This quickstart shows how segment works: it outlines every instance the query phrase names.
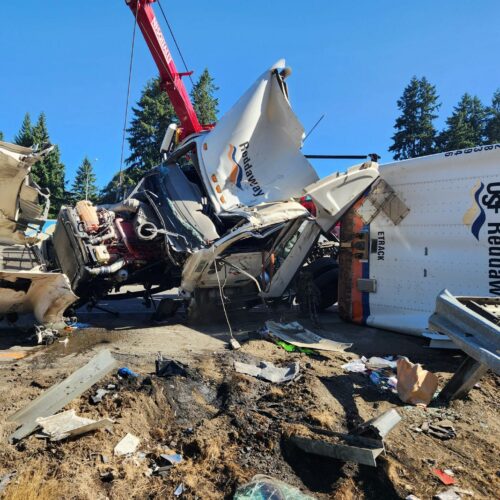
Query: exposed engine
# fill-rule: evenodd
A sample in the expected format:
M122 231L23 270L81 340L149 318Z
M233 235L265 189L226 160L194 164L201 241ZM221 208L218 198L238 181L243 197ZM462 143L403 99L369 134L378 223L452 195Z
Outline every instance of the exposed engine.
M158 218L147 204L135 198L129 198L123 202L112 206L95 206L87 200L78 202L74 208L65 206L60 211L56 230L54 234L52 249L54 262L69 278L73 289L79 297L81 302L97 300L113 289L117 290L123 285L128 284L141 283L147 291L156 285L155 290L170 288L176 284L170 271L172 267L165 258L167 254L165 246L165 229Z

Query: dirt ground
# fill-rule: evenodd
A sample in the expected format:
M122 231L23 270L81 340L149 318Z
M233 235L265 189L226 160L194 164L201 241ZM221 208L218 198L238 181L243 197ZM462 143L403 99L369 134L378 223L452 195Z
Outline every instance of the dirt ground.
M7 499L74 499L175 498L174 492L181 483L185 488L181 498L232 498L236 489L257 474L266 474L299 488L303 492L317 499L378 499L405 498L411 494L426 500L447 489L431 471L433 467L452 470L462 498L500 498L499 378L488 373L466 398L445 406L416 407L402 403L396 394L377 388L365 374L345 372L340 365L361 356L404 355L438 375L441 389L462 360L461 352L429 349L425 340L343 323L333 311L320 316L321 329L313 329L320 335L354 345L344 353L322 351L315 355L288 352L257 335L266 319L293 320L293 314L258 311L230 316L242 348L236 352L226 348L227 329L222 319L212 317L207 325L188 326L178 323L152 326L146 314L126 314L115 320L104 314L91 315L93 326L69 333L68 342L30 350L32 340L16 331L0 331L0 349L27 350L28 355L21 359L0 358L0 477L15 470L16 474L2 494ZM6 419L51 386L59 382L105 347L110 350L121 366L127 366L139 374L138 379L119 379L114 371L66 407L90 419L108 417L115 422L111 431L101 430L69 440L51 442L34 434L14 445L8 443L8 436L17 426ZM286 428L291 424L307 424L345 433L389 408L396 408L403 420L385 437L386 452L377 459L378 468L344 462L304 453L287 440ZM292 382L278 385L234 372L234 361L267 360L281 366L298 360L301 375ZM157 352L186 364L186 374L165 378L155 376L154 363ZM449 419L456 429L457 437L444 441L418 430L422 424ZM127 458L113 456L113 448L127 432L140 437L139 453ZM183 461L158 475L151 474L152 463L161 464L161 453L182 453ZM109 384L117 385L100 403L92 404L89 397Z

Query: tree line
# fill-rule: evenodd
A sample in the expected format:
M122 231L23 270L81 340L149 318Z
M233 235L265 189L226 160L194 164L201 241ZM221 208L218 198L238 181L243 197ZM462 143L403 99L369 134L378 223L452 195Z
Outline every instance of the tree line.
M395 160L400 160L452 150L470 148L476 146L500 142L500 87L493 95L491 105L484 105L478 97L465 93L454 108L452 113L446 120L446 125L444 129L438 132L433 123L438 117L437 112L441 106L435 87L424 77L418 79L415 75L406 87L397 104L400 114L396 119L394 127L396 131L392 138L393 143L389 149Z
M125 160L125 167L121 174L117 171L110 182L100 191L97 185L93 165L86 154L77 170L70 187L66 179L65 166L62 162L59 147L55 146L49 154L33 165L31 172L32 178L38 185L49 189L51 194L51 205L49 217L55 218L63 204L73 204L82 199L88 199L96 203L115 202L124 191L137 183L146 171L161 163L160 146L166 129L170 123L179 123L166 92L161 91L159 77L148 81L136 106L132 108L132 118L127 133L130 154ZM209 72L206 68L192 87L191 96L195 110L201 123L212 123L217 120L218 100L215 95L218 88ZM30 114L26 113L19 131L14 137L13 142L22 146L42 149L51 144L45 115L42 111L35 123L32 122ZM2 132L0 132L0 140L4 140ZM123 180L120 187L120 176Z
M125 160L125 167L122 172L116 171L109 183L99 191L92 163L86 155L78 168L71 186L67 187L65 176L65 166L61 161L59 149L56 145L51 152L33 166L32 177L40 186L49 188L51 195L51 217L56 217L61 204L73 204L80 199L88 199L97 203L108 203L117 201L127 189L135 185L148 170L161 163L160 146L169 123L179 123L167 94L161 90L159 78L147 82L136 105L132 109L132 118L126 131L130 154ZM400 113L395 122L395 130L389 150L396 160L401 160L446 151L500 142L500 88L495 92L489 105L484 105L478 97L465 93L447 119L445 128L439 132L433 123L438 117L437 113L441 105L435 87L425 77L419 78L414 76L396 103ZM206 68L191 89L191 98L200 122L204 124L216 122L218 110L217 86ZM43 148L50 140L45 114L41 113L33 124L30 115L26 113L19 132L14 138L15 143L23 146ZM4 136L0 131L0 141Z

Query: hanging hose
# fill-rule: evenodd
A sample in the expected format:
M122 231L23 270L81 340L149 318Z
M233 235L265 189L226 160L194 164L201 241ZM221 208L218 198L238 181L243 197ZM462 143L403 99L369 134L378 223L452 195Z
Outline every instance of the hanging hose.
M110 265L93 268L85 267L85 269L90 275L94 276L98 276L109 275L115 273L121 269L126 265L126 261L124 259L120 259Z

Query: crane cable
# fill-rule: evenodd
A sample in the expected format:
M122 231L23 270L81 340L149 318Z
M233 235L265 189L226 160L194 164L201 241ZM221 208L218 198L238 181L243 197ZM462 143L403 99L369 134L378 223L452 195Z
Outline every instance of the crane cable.
M189 70L181 50L179 45L174 34L170 24L168 20L161 4L160 0L157 0L157 3L161 11L166 24L168 28L175 45L177 49L184 66L186 73L189 73ZM194 83L192 78L191 75L188 75L191 83L194 87Z
M120 160L119 181L119 189L121 192L123 183L123 173L122 175L125 142L128 113L130 94L133 65L134 52L136 32L138 10L139 2L137 2L135 11L133 33L132 38L130 59L129 68L128 81L126 101L124 117L123 131L122 135L121 156Z

